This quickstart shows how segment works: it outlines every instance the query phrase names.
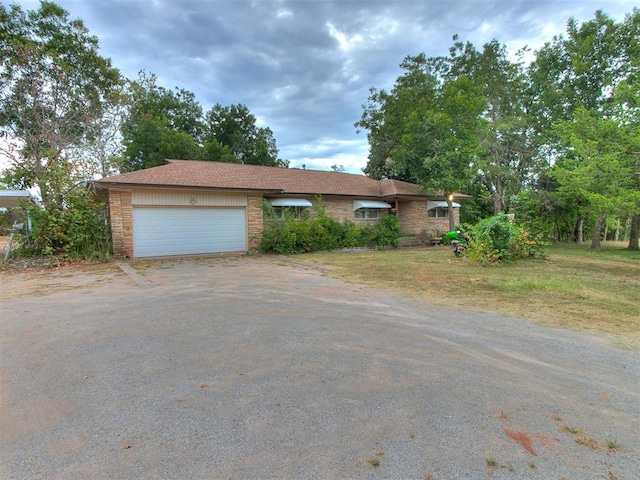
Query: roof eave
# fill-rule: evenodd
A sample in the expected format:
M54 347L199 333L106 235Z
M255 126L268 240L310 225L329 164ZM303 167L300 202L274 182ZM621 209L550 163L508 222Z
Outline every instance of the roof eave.
M208 186L186 185L164 184L148 184L121 182L113 182L97 181L95 183L97 187L106 189L113 188L132 188L155 189L161 188L166 189L197 190L206 190L222 192L228 192L239 193L243 192L272 194L279 193L285 193L280 189L256 189L244 187L224 187Z

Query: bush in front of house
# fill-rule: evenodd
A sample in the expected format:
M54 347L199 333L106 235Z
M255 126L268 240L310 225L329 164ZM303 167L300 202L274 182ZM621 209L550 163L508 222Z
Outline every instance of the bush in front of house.
M397 217L389 215L384 217L375 225L357 225L348 220L341 221L327 216L321 204L314 208L314 215L305 214L300 219L289 213L285 213L284 218L278 218L269 204L265 202L263 209L265 216L265 223L262 238L260 242L260 250L264 252L274 252L282 254L291 254L359 247L372 247L383 248L389 245L398 246L399 234L398 221Z
M112 254L111 234L107 218L108 214L105 204L96 202L86 194L67 197L63 206L56 205L44 210L32 205L27 206L31 220L32 230L19 238L19 246L12 254L17 257L50 256L56 256L65 261L75 261L79 260L100 261L110 258Z
M485 265L500 262L511 262L523 258L545 258L544 247L548 244L539 236L534 235L523 225L514 224L509 216L505 214L500 214L480 221L471 229L470 234L469 247L463 252L466 257L479 262Z
M362 228L362 242L363 246L382 248L389 246L396 247L398 246L400 236L399 221L397 217L393 215L386 215L379 220L375 225L364 225Z

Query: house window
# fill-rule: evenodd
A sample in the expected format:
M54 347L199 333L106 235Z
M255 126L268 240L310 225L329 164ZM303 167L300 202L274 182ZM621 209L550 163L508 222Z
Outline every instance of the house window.
M436 207L428 210L428 217L445 218L449 217L448 216L448 208L446 207Z
M305 199L299 198L277 198L273 199L266 199L272 205L275 216L280 219L291 218L301 218L307 213L307 209L312 206L311 202Z
M299 219L302 218L307 207L291 206L274 206L273 209L275 216L280 219L291 218L295 218Z
M446 201L428 200L427 205L428 217L437 218L448 218L448 205ZM460 208L460 204L452 202L452 208Z
M380 209L376 208L360 208L354 211L355 217L357 219L379 219L380 215Z

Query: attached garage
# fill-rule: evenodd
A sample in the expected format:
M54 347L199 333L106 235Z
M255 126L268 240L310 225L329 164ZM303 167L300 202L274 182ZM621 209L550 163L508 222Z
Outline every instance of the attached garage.
M222 193L200 190L135 188L111 189L109 196L112 229L114 241L114 251L125 257L136 258L233 252L244 252L248 250L252 223L249 211L255 210L259 197L243 194Z
M201 207L197 208L169 207L151 207L133 206L133 238L134 256L139 257L153 257L157 256L246 251L246 217L244 208Z

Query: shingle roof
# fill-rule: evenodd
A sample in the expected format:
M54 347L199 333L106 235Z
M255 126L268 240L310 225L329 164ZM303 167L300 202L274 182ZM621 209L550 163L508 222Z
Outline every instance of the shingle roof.
M287 194L363 196L368 197L427 196L419 186L411 183L395 180L375 180L365 176L327 171L307 170L205 161L177 160L167 160L165 165L104 178L96 183L106 186L118 185L139 186L194 187L233 190L275 191Z

